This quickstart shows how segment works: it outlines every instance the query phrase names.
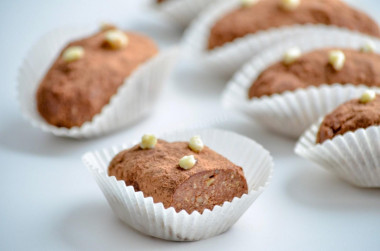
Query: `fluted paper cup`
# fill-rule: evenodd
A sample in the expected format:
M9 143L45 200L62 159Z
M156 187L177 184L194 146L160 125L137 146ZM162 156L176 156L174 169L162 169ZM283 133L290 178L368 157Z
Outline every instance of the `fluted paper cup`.
M49 124L42 118L38 112L36 102L36 92L41 81L49 68L66 44L76 39L95 33L97 31L86 28L63 28L50 32L34 45L25 58L19 71L17 88L18 98L23 115L36 127L53 134L59 136L78 138L87 138L97 136L119 129L128 125L147 115L152 109L160 93L166 79L174 63L178 53L176 48L171 49L161 52L156 56L137 68L125 81L123 85L119 87L117 93L113 96L108 104L104 106L101 112L93 117L91 121L85 122L82 126L70 128L57 127Z
M123 221L131 227L147 235L168 240L179 241L193 241L208 238L224 232L232 226L265 189L272 174L273 161L268 151L252 140L232 132L212 129L172 133L159 138L172 142L177 141L188 141L193 135L200 135L205 144L237 165L242 166L248 185L248 194L244 194L241 198L235 198L230 202L226 202L221 206L215 206L212 211L207 209L201 214L196 211L190 214L183 210L177 213L173 207L165 209L162 203L154 203L152 197L144 197L142 192L135 192L133 186L126 186L125 181L117 181L114 176L110 177L107 173L109 163L116 154L123 150L131 147L139 142L127 144L85 154L83 160L103 192L115 214Z
M353 132L349 132L342 135L339 135L330 140L327 140L321 144L316 143L317 134L322 120L311 126L303 135L299 140L295 148L295 153L300 156L316 163L341 178L354 185L361 187L380 187L380 126L374 126L364 129L360 129Z
M323 32L325 37L332 35L342 34L343 35L350 34L357 37L373 38L372 37L358 32L330 25L316 24L312 24L285 26L265 30L252 34L248 34L242 38L238 38L231 42L225 44L212 50L208 50L207 47L211 29L217 21L231 11L241 6L241 0L230 0L216 3L204 10L192 23L185 33L184 43L188 54L198 59L207 67L221 74L231 75L235 72L246 62L253 56L265 49L285 40L296 38L300 36L305 37L316 33Z
M172 19L181 26L185 27L204 9L209 5L216 2L221 0L167 0L159 4L156 3L156 8L166 16Z
M224 107L243 113L254 119L259 123L272 130L286 136L297 138L320 117L326 114L339 105L350 99L358 97L366 89L380 90L380 88L374 87L370 88L363 85L342 84L338 83L331 85L323 84L317 87L313 86L303 89L299 89L292 91L286 91L280 94L275 94L258 98L248 99L248 93L249 89L261 72L276 62L281 61L284 53L291 47L297 46L301 49L302 53L307 53L316 49L337 47L359 49L367 40L366 38L350 33L344 35L339 33L326 36L321 33L316 33L309 36L286 41L262 52L255 57L237 72L227 86L223 94L222 100ZM372 40L375 44L377 48L375 53L380 53L380 40Z

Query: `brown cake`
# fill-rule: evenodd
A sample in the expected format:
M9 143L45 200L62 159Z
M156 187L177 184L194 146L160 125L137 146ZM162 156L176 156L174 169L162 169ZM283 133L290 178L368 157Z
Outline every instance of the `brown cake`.
M146 37L135 33L118 31L123 35L127 35L127 40L123 40L123 46L118 46L107 42L106 37L110 29L106 29L89 37L72 42L67 45L53 64L41 82L37 92L37 107L40 114L47 122L55 126L70 128L76 126L80 126L87 121L91 121L95 114L100 113L103 107L108 104L111 98L117 91L127 77L142 64L157 54L158 50L154 42L150 39ZM66 55L68 50L73 48L78 50L74 53L75 58ZM78 48L82 49L79 55Z
M380 86L380 55L373 53L365 53L358 50L346 49L340 49L346 57L343 68L339 71L335 70L329 62L329 53L334 49L320 49L304 54L294 62L288 65L281 62L276 63L262 72L249 89L249 98L268 96L277 93L281 93L285 91L292 91L301 88L305 88L309 86L318 86L322 84L332 84L337 83L344 84L348 83L356 85L363 84L369 86Z
M235 165L227 159L205 146L201 152L195 152L190 149L188 142L174 142L170 143L159 139L154 149L143 149L138 145L135 146L118 154L109 165L108 174L115 177L119 180L124 180L127 186L134 186L135 191L142 191L145 197L152 196L155 203L162 202L165 208L174 207L177 212L184 210L190 214L195 210L201 213L206 209L212 210L215 205L221 205L226 201L231 201L235 197L239 197L248 192L248 186L244 176L242 168ZM179 160L186 155L194 155L196 163L191 169L185 170L179 166Z
M352 132L358 129L362 128L366 128L375 125L380 125L380 95L378 93L374 100L366 102L361 101L361 99L355 99L347 102L341 105L332 112L325 117L321 125L318 133L316 143L322 143L327 140L332 139L336 136L345 134L347 132Z
M242 7L232 11L224 16L214 24L210 32L208 44L208 49L212 50L236 39L244 36L250 34L276 27L287 26L298 24L321 24L332 25L358 31L373 36L380 37L380 30L377 24L363 12L353 9L341 0L301 0L300 4L295 10L284 10L280 5L281 0L261 0L252 6L248 7Z

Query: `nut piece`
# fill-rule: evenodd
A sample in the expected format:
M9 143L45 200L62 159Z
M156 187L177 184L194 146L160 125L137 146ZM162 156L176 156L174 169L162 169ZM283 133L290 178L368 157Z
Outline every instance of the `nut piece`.
M127 36L123 31L117 30L110 30L105 33L105 40L108 45L113 49L121 49L127 46L127 45L129 41Z
M372 101L376 98L376 94L375 92L371 90L368 90L364 92L360 98L360 102L364 104L368 103Z
M113 30L117 29L115 28L117 27L112 24L105 22L101 22L100 25L100 30L102 31Z
M208 187L214 183L215 179L216 178L211 178L209 179L208 179L206 183L207 184L207 188Z
M184 156L184 157L180 159L179 164L180 167L186 170L191 169L196 163L196 158L195 160L194 155L190 155L188 156Z
M292 11L296 9L300 4L300 0L281 0L280 4L281 8L287 11Z
M287 65L289 65L295 62L301 55L301 50L297 47L293 47L289 49L285 52L285 53L283 57L283 63Z
M344 65L345 61L345 54L340 50L333 50L329 52L329 62L333 67L336 71L338 71L342 69Z
M142 138L140 145L141 148L144 149L153 149L157 143L157 139L154 135L150 134L145 134Z
M368 40L368 41L365 42L362 46L360 50L361 52L368 53L374 53L375 51L376 46L375 45L373 41Z
M190 139L189 144L190 149L194 151L194 152L198 152L198 153L202 151L204 147L204 145L202 139L201 140L200 136L195 136Z
M259 0L241 0L241 6L245 8L251 7L252 6L256 4Z
M79 46L71 46L64 51L62 55L62 59L67 63L79 60L80 59L84 56L84 51L83 47Z

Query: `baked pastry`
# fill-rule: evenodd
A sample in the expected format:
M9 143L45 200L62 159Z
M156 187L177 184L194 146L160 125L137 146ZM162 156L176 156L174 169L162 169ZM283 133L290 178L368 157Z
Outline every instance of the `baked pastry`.
M250 99L277 94L287 91L292 91L301 88L305 88L309 86L319 86L323 84L335 84L333 83L373 86L380 86L380 54L369 53L364 50L344 49L318 49L295 58L293 62L289 63L283 62L278 62L267 68L260 74L249 89L248 95ZM336 52L344 58L337 70L331 58Z
M339 177L356 186L371 188L380 187L379 143L380 127L380 94L376 94L375 91L367 89L359 99L354 99L340 105L333 111L325 117L323 121L310 127L299 140L295 149L295 153L323 167L328 171L333 173Z
M81 126L84 122L91 121L96 114L99 114L104 106L109 103L112 96L117 93L118 88L123 84L125 79L129 76L142 64L153 57L158 53L158 49L155 43L147 37L131 32L123 32L111 26L106 26L103 30L91 36L70 43L65 47L42 80L39 86L36 97L37 101L37 108L40 114L48 123L58 127L62 127L71 128L77 126Z
M342 135L348 132L352 132L358 129L362 128L364 129L374 125L380 125L380 95L375 93L371 91L367 91L360 99L355 99L347 102L343 104L338 107L332 112L326 116L320 126L317 136L316 143L322 143L327 140L332 139L338 135Z
M257 2L250 4L244 4L239 8L228 13L216 22L211 29L208 42L208 49L210 50L247 35L277 27L288 26L299 24L319 24L332 25L346 28L380 38L380 30L376 22L364 13L354 9L342 1L338 0L305 0L295 1L273 0L260 0L258 1L242 1L245 2Z
M177 212L184 210L190 214L194 211L202 212L206 209L212 210L215 205L221 205L227 201L232 201L234 197L240 197L248 192L248 186L241 167L235 165L227 159L205 146L197 136L193 138L189 142L167 142L163 140L154 141L154 136L145 135L141 144L121 152L113 158L109 166L108 172L109 176L115 176L117 180L124 180L126 185L134 187L135 191L142 191L145 197L152 196L155 203L162 202L165 208L174 207ZM148 146L144 139L151 141Z

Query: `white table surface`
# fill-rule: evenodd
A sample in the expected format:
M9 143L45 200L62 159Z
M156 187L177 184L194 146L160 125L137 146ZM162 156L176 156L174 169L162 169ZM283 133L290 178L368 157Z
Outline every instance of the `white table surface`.
M21 117L15 98L15 91L17 71L27 50L46 32L65 25L97 23L104 20L115 22L122 27L141 31L153 37L164 47L175 44L180 40L181 32L152 11L144 8L145 1L138 0L102 1L57 0L41 1L1 0L0 5L0 24L1 52L0 69L1 73L0 96L0 250L179 250L380 250L380 189L359 189L345 183L313 164L294 155L293 150L295 141L270 133L240 115L227 113L228 120L217 124L219 128L229 129L253 138L270 150L275 159L275 174L270 186L234 226L224 234L210 239L191 243L175 243L144 236L125 225L115 217L92 177L82 164L80 158L84 152L137 139L145 132L158 132L210 123L210 119L221 115L220 95L227 80L198 68L194 62L180 62L168 82L154 114L149 118L122 131L100 138L81 141L54 137L33 127ZM351 0L353 4L366 11L379 21L380 3L376 0Z

